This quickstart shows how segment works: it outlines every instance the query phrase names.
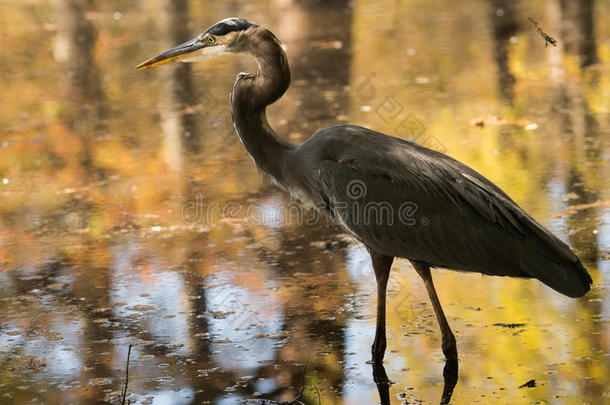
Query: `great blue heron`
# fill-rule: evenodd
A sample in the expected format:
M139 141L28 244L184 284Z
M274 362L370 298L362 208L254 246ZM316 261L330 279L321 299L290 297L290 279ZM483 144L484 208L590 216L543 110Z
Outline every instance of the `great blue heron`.
M424 282L442 333L442 349L446 359L455 362L457 357L456 341L443 312L433 284L430 268L436 267L501 276L535 278L568 297L581 297L588 291L593 280L570 248L531 217L493 183L469 167L445 155L410 142L355 125L340 125L321 129L301 145L293 145L278 137L266 120L266 107L279 99L290 84L290 71L285 52L276 36L265 27L242 19L230 18L218 22L193 39L141 63L137 68L146 69L174 61L193 62L228 54L245 53L253 57L258 65L257 73L239 73L231 93L232 118L237 132L247 151L261 170L282 188L298 199L328 215L367 247L371 257L377 284L377 321L371 359L380 364L386 348L385 317L386 287L394 257L407 258Z

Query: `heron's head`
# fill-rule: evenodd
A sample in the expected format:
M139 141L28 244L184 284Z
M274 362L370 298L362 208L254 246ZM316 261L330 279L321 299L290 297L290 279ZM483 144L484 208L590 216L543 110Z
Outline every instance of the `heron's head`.
M244 19L236 18L227 18L215 24L194 38L186 42L153 57L136 66L136 69L146 69L166 64L172 62L194 62L218 57L223 55L245 51L248 43L247 38L255 32L260 26Z

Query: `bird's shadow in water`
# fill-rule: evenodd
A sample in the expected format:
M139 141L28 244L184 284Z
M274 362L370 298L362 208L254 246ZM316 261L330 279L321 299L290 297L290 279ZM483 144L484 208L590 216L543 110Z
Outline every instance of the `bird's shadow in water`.
M443 370L444 386L440 404L449 404L455 387L458 380L458 364L457 360L447 360ZM373 363L373 379L377 386L381 404L384 405L391 405L389 392L390 382L384 367L382 363Z

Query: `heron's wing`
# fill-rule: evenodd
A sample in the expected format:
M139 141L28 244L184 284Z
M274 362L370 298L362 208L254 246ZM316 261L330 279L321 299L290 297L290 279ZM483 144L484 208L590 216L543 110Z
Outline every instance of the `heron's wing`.
M528 215L498 187L472 169L449 157L418 145L359 127L329 127L327 134L318 135L320 147L319 173L321 193L336 219L365 243L383 253L423 261L433 265L498 275L534 277L569 295L578 295L590 282L590 278L576 257L567 246ZM549 272L550 267L567 268ZM577 287L562 287L571 283ZM358 187L366 189L361 195ZM581 281L575 284L572 276Z
M327 208L332 217L365 244L384 254L404 257L437 266L467 270L477 270L487 274L517 276L531 276L522 271L519 266L507 266L500 260L507 248L514 248L525 237L526 231L513 215L507 219L508 211L494 209L494 201L486 195L476 190L472 193L455 184L457 180L444 176L438 171L413 173L410 177L397 176L397 170L387 171L374 169L356 159L342 160L323 160L320 165L320 178Z

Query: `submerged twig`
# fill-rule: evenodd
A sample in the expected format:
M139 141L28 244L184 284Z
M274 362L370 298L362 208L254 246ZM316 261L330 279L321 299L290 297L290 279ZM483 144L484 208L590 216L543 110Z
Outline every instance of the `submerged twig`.
M307 360L302 370L302 385L300 390L297 396L291 401L283 401L263 400L263 404L286 405L304 405L304 403L300 401L305 389L305 382L306 370L309 360ZM261 400L248 400L248 402L258 402ZM316 390L317 392L317 387Z
M318 400L318 405L321 405L321 398L320 393L316 385L317 384L313 384L313 386L317 394Z
M127 360L126 367L126 372L125 383L124 388L122 394L122 400L121 404L124 405L125 403L126 396L127 392L129 373L128 375L129 369L129 365L131 349L133 345L131 344L130 343L128 350Z
M298 400L302 397L305 387L305 378L306 370L309 360L307 360L302 370L302 385L301 389L299 393L295 398L294 400L289 403L291 404L295 403L299 403Z
M539 25L532 17L528 17L528 18L536 27L537 32L538 32L545 41L545 48L547 47L549 43L554 46L557 47L556 40L543 31Z

